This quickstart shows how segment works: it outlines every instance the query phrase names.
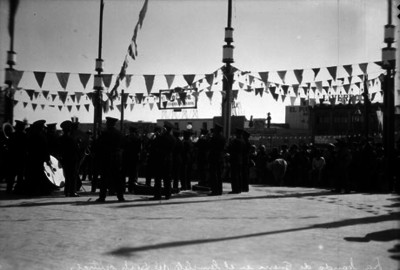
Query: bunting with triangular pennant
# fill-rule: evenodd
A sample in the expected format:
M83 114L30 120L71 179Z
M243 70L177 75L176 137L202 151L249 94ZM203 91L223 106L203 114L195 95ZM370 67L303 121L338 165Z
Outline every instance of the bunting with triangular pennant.
M154 82L155 75L143 75L145 80L147 92L150 96L150 92L151 93Z
M64 105L65 103L67 98L68 92L60 91L58 91L58 95L60 100L61 100Z
M277 71L277 73L282 81L284 85L285 83L285 78L287 71L285 70L283 71Z
M327 69L329 73L333 79L334 80L336 80L337 72L337 66L330 66L332 67L327 67Z
M64 90L68 87L67 86L69 78L70 73L62 72L57 72L56 75L61 86Z
M41 72L35 71L34 74L35 78L37 82L40 87L41 88L42 88L43 82L46 75L46 72Z
M191 86L192 86L195 76L194 74L187 74L183 75L184 79L190 87Z
M298 84L301 84L303 80L303 69L295 69L294 72L296 78L298 82Z
M91 76L91 74L85 73L79 73L79 78L81 83L84 88L85 90L87 85L87 84Z

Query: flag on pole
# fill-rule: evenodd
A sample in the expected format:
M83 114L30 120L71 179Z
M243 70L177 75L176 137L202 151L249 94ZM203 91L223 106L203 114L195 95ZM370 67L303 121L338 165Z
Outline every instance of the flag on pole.
M127 50L127 54L126 55L119 74L118 75L115 84L110 93L111 101L117 97L118 95L118 88L120 84L120 81L124 79L126 74L126 70L128 66L128 56L130 56L134 61L138 55L137 50L137 40L136 42L138 30L142 28L142 27L147 10L148 4L148 0L145 0L145 1L139 14L139 18L137 23L135 27L133 36Z

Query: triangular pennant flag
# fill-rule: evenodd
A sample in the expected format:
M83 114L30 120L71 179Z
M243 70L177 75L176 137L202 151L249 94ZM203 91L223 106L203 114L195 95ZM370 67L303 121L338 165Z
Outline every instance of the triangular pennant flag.
M35 71L34 74L35 77L37 82L40 87L41 89L43 84L43 83L46 73L47 72L41 72Z
M28 104L27 102L23 102L23 106L25 109Z
M35 91L34 94L35 99L37 99L40 93Z
M321 81L317 81L316 83L315 81L315 84L318 90L322 91L323 87L322 89L323 85L322 87L322 82Z
M269 83L268 80L269 76L269 72L259 72L259 74L261 78L262 81L267 85Z
M150 92L151 93L154 82L155 75L143 75L145 80L147 91L147 92L150 96Z
M88 100L92 100L92 99L94 95L94 94L92 91L91 93L87 93L86 96L90 99Z
M54 102L55 98L59 95L55 94L51 94L52 101Z
M82 92L75 92L76 100L77 98L77 103L80 103L80 100L84 93Z
M288 92L289 86L287 85L283 85L281 86L284 94L286 96Z
M67 98L68 92L60 91L58 91L58 95L60 100L61 100L64 105L65 103Z
M287 96L286 95L282 95L282 102L284 103L286 99Z
M332 76L333 80L336 80L337 67L335 66L330 66L332 67L327 67L327 69L330 75Z
M205 76L206 80L209 85L213 85L214 78L214 74L206 74Z
M67 105L67 108L70 113L72 109L72 105Z
M183 76L188 85L191 86L193 83L193 79L194 81L195 75L193 74L187 74L183 75Z
M25 89L25 90L29 97L31 101L33 100L33 96L35 92L35 90L29 89Z
M74 101L75 103L75 94L71 94L73 95L70 95L70 97L73 103Z
M363 74L366 74L367 73L367 69L368 63L363 63L359 64L359 66Z
M121 104L117 104L116 107L117 108L120 113L122 108Z
M172 93L174 92L170 91L169 92L165 92L164 95L166 96L167 100L171 100L172 96Z
M332 87L332 80L330 79L331 80L327 80L329 87Z
M125 75L125 82L126 88L129 88L131 81L133 75L129 74L130 75Z
M270 86L269 88L270 92L275 94L276 90L276 86ZM276 94L278 94L277 92Z
M303 79L303 70L301 69L299 70L294 70L294 75L295 73L296 79L297 79L299 84L301 84Z
M60 111L61 111L63 106L62 105L58 105L59 112Z
M284 70L286 71L277 71L277 72L283 83L284 84L285 84L285 80L286 72L288 71Z
M85 90L87 85L87 84L91 76L91 74L85 73L79 73L79 78L81 83L84 88Z
M244 88L244 83L240 82L237 84L239 84L239 88L242 89Z
M353 72L352 65L344 65L343 67L351 78L352 75L352 70Z
M80 111L80 109L81 105L76 105L76 110L79 111Z
M297 84L293 85L292 85L295 96L298 96L299 85Z
M314 68L312 69L314 73L314 79L315 81L320 70L320 68Z
M171 87L175 78L175 75L171 74L169 74L165 75L165 76L168 87L168 89L171 89Z
M44 90L42 91L42 95L43 95L46 100L48 96L50 92L51 91Z
M279 94L274 91L275 92L271 92L272 95L274 100L277 101L278 101L279 95Z
M114 74L103 74L102 77L103 82L105 87L108 88L110 87L112 79L112 75Z
M13 105L15 106L20 102L18 100L13 100Z
M84 106L87 112L89 112L89 110L90 104L84 104Z
M14 70L12 70L12 75L11 73L12 79L12 85L16 88L17 88L21 80L24 73L24 71Z
M132 111L134 107L134 105L136 104L132 103L130 105L130 111Z
M35 111L37 107L37 104L33 103L31 104L32 106L33 111Z
M41 104L41 109L44 110L46 106L45 104Z
M154 103L149 103L150 110L153 110L154 106Z
M62 72L64 73L59 72L57 73L56 73L58 80L60 84L63 89L66 89L68 82L70 73L68 73Z
M346 94L348 94L350 89L350 85L348 84L344 85L343 86L345 93Z
M211 102L214 92L212 91L206 91L206 93L205 91L206 95L209 99Z
M261 97L263 96L264 88L255 88L255 95L257 96L259 93Z
M144 98L144 94L142 93L138 93L135 95L137 103L140 104L141 104Z

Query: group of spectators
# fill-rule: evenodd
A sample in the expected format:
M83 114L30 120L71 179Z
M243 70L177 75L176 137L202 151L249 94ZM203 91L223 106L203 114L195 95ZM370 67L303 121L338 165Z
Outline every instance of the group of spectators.
M385 156L382 144L360 138L342 139L332 144L320 145L306 144L276 147L268 150L264 145L251 141L250 133L242 129L236 129L234 135L227 139L222 136L222 126L216 125L210 130L202 128L198 137L189 129L181 131L168 122L161 126L156 126L153 131L140 134L136 128L130 126L128 134L124 135L114 127L117 119L109 117L105 128L94 138L90 131L84 133L79 130L79 123L64 121L60 126L63 132L57 131L55 123L46 125L44 120L37 121L28 128L25 122L17 121L14 127L5 124L1 133L1 181L7 180L7 192L27 192L37 195L49 193L56 188L43 175L43 164L49 162L50 155L58 158L63 166L65 178L65 196L79 196L78 192L82 181L87 180L91 181L91 192L96 192L100 187L99 202L105 201L107 194L116 194L119 201L124 201L124 192L139 193L145 190L159 200L163 195L168 200L173 193L192 189L194 184L201 190L210 190L209 195L218 196L223 194L223 182L231 182L231 193L249 192L249 184L313 187L324 188L337 192L399 192L400 170L395 169L399 162L399 142L392 158L388 160ZM144 184L138 182L139 177L145 178Z

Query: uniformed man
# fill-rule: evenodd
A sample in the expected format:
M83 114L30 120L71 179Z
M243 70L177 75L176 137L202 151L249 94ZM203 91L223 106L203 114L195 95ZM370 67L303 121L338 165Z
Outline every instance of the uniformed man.
M129 135L125 137L123 148L123 177L128 177L128 192L133 193L134 186L138 179L138 172L139 168L140 154L142 149L142 145L141 140L135 127L131 126L129 129Z
M9 174L7 178L7 190L6 188L7 193L11 193L13 190L16 177L18 186L23 183L26 163L27 153L27 136L25 130L27 122L16 120L15 132L10 135L8 144L9 156L10 160L9 161Z
M66 197L78 197L80 196L76 193L77 187L79 164L79 148L71 133L72 131L72 122L68 120L61 123L60 126L64 134L58 139L58 154L64 173L65 178L65 182L64 193Z
M212 131L212 135L209 141L209 167L210 179L211 191L210 196L215 196L222 195L223 190L222 175L223 166L224 160L224 153L226 140L222 133L222 125L216 124Z
M26 193L32 195L46 195L51 193L55 188L47 178L45 178L44 169L44 162L50 164L50 155L47 140L45 134L45 120L38 120L31 125L29 130L28 139L27 163L25 180L26 184L25 189Z
M171 187L172 171L173 151L175 143L175 139L171 133L174 126L170 122L166 121L164 124L164 128L162 133L159 137L156 142L156 146L159 150L159 155L160 167L156 173L154 189L154 200L160 200L162 191L161 190L161 181L163 181L165 199L169 199L171 195Z
M236 129L236 133L234 138L230 142L228 147L228 151L230 155L231 175L231 185L232 189L231 194L238 194L242 192L243 172L243 158L245 150L245 143L243 139L243 129Z
M95 201L100 202L104 202L107 195L107 190L111 193L116 193L119 202L123 202L124 200L125 180L122 175L122 134L115 127L116 123L118 119L111 117L106 117L106 129L101 134L98 139L98 154L100 165L100 172L101 176L100 185L100 191L99 198Z

